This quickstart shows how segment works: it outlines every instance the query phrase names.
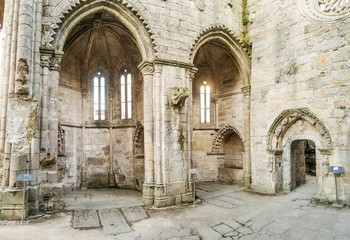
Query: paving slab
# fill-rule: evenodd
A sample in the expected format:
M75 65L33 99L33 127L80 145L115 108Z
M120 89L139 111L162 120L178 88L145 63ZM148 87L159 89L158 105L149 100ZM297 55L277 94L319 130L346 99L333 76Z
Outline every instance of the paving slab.
M238 222L233 219L229 219L225 220L222 222L229 226L233 229L235 230L243 226Z
M101 219L101 225L103 226L103 230L106 234L113 235L117 235L123 233L131 232L132 230L126 221L119 209L103 209L98 211Z
M73 227L75 228L79 228L79 229L83 228L87 229L88 228L96 228L100 227L99 218L96 210L76 210L75 212L74 210Z
M225 224L218 224L220 225L213 226L213 229L222 235L224 235L228 233L233 231L233 229Z
M132 207L128 208L123 208L121 209L123 213L126 218L126 220L130 222L134 222L147 218L148 216L144 209L141 207Z

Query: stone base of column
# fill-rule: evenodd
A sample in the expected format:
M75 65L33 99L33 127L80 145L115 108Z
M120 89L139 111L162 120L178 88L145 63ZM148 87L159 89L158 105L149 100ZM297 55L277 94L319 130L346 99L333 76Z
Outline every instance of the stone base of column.
M5 189L0 191L0 195L2 200L3 200L0 204L1 208L0 219L3 220L21 220L23 212L23 189L17 188L7 188ZM27 217L28 215L28 190L26 190L26 195L24 203L25 204L24 209L24 216Z
M251 174L245 174L244 177L244 184L248 189L251 185Z
M144 183L143 186L143 201L146 206L150 206L153 205L154 201L154 184L152 183Z
M185 189L181 189L177 194L173 192L167 195L164 192L164 185L156 185L155 187L154 202L154 206L158 208L160 207L164 207L176 205L183 203L188 203L193 202L193 195L192 191L186 191Z

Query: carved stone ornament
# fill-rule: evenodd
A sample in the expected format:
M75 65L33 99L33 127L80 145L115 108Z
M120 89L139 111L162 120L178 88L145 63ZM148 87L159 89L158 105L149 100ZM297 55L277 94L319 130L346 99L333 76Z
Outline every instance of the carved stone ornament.
M16 94L21 96L30 94L29 93L28 85L28 81L29 68L28 64L27 59L21 58L18 60L17 69L17 73L15 89Z
M60 155L64 155L65 153L65 131L62 127L60 123L58 123L58 154Z
M134 154L137 155L143 155L144 153L144 147L143 149L144 141L144 128L142 124L138 120L136 127L133 138L134 148Z
M184 106L185 101L189 96L189 92L187 88L175 87L174 87L169 90L169 105L173 106L174 107L180 108Z
M344 18L344 19L350 17L350 0L301 0L296 2L298 2L298 6L301 11L303 15L313 20L325 22L332 22Z
M61 64L62 58L60 57L54 57L53 59L52 57L50 68L50 70L54 70L59 71L61 70Z
M237 134L244 144L245 141L242 134L241 133L238 129L230 125L227 125L219 129L215 136L212 144L212 148L211 152L214 153L219 153L220 151L221 146L222 142L225 138L225 137L230 135L233 133Z
M275 150L281 149L280 144L285 132L290 128L290 126L296 123L301 131L305 128L304 121L309 123L316 128L319 133L323 136L327 145L327 151L331 151L332 147L332 142L330 134L327 129L323 122L319 119L312 113L306 108L301 108L299 109L291 109L283 111L275 120L271 126L267 135L267 150L270 154Z

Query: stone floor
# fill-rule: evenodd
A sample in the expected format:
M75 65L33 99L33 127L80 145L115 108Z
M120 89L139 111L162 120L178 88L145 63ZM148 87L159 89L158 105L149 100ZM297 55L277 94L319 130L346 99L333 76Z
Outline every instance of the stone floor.
M120 192L113 190L83 191L67 195L65 199L69 211L27 221L25 225L19 225L15 222L0 222L0 240L11 240L31 239L42 240L54 240L58 239L71 240L82 239L86 240L107 239L150 239L170 239L174 240L199 239L219 240L224 239L306 239L350 239L350 208L337 208L323 204L316 204L311 200L315 190L315 178L309 178L307 184L288 194L282 194L274 196L258 194L246 191L242 187L215 183L203 183L197 185L197 195L201 200L197 201L196 205L181 205L160 209L144 207L141 202L141 195L136 192Z

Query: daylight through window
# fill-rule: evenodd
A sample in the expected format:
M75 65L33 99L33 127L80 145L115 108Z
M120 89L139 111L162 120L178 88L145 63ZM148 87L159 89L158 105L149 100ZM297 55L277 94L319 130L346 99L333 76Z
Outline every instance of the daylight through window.
M106 81L105 77L100 73L102 72L98 72L96 76L95 76L93 80L94 92L94 120L97 121L101 121L106 120L106 94Z
M206 81L204 81L202 86L200 88L200 97L201 115L201 123L209 123L210 121L210 86L208 86Z
M131 82L131 74L126 71L128 70L124 70L124 72L121 77L121 118L124 119L128 119L132 118L132 101Z

